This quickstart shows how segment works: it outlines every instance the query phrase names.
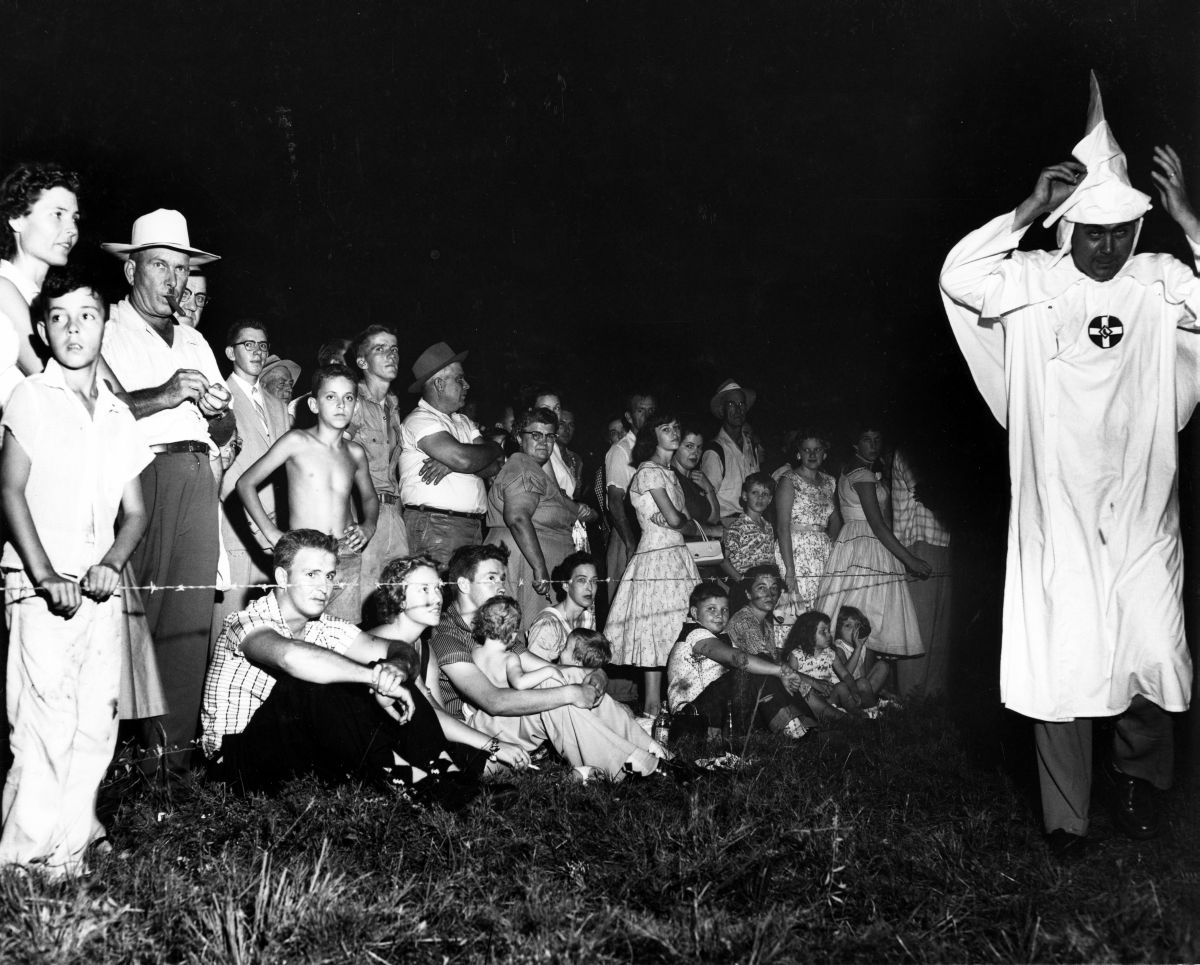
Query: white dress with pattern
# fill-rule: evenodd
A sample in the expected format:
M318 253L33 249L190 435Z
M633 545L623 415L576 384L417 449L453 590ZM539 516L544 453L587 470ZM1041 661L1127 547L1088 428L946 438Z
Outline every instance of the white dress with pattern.
M613 646L612 663L653 668L665 666L672 647L686 618L690 594L701 578L680 532L663 525L651 491L662 488L678 511L684 511L684 496L676 474L647 460L638 467L630 486L631 499L642 533L637 550L629 562L616 592L604 631Z

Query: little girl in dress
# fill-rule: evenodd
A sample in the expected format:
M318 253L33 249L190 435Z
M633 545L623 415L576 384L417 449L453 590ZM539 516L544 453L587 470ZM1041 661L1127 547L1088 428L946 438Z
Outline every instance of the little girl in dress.
M783 650L783 661L800 674L800 691L819 721L828 722L836 721L847 712L858 715L866 711L872 718L877 701L870 676L855 679L844 658L844 652L835 646L828 616L818 611L809 611L799 617L789 634Z

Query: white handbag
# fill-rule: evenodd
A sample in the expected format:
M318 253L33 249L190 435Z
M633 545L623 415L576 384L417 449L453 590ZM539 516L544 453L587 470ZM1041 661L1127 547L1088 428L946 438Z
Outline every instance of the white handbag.
M723 547L720 540L706 539L705 534L699 523L692 519L692 521L701 536L701 540L684 542L694 562L698 565L707 565L721 562L724 557Z

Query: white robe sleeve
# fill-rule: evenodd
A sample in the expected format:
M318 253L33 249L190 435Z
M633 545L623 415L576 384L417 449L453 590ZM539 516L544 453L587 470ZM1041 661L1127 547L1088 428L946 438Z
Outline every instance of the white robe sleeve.
M1027 228L1013 230L1014 212L1009 212L994 219L971 233L958 243L948 256L941 272L940 285L945 309L954 335L979 390L998 422L1004 427L1007 416L1007 394L1004 370L1004 330L1000 316L1019 305L1004 305L1002 292L1006 285L1006 267L1015 267L1007 257L1018 245Z

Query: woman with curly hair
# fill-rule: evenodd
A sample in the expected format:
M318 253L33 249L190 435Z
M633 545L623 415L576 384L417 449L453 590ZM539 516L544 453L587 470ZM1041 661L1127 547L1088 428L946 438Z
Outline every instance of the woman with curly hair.
M414 665L408 677L415 704L428 706L436 716L446 740L451 742L451 754L465 770L481 770L487 776L505 767L520 771L530 764L529 754L518 745L500 740L473 728L445 710L432 696L439 686L439 667L423 637L430 628L436 627L440 619L442 606L442 580L431 557L420 555L392 559L382 570L377 591L377 611L383 623L367 632L389 642L389 654L415 652Z
M4 404L20 376L42 372L43 365L34 347L33 330L29 307L39 292L49 267L64 266L79 237L78 175L55 164L20 164L0 184L0 212L9 230L0 232L0 320L7 319L9 324L0 327L0 404Z

